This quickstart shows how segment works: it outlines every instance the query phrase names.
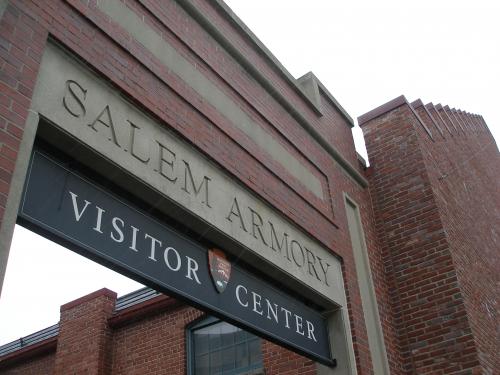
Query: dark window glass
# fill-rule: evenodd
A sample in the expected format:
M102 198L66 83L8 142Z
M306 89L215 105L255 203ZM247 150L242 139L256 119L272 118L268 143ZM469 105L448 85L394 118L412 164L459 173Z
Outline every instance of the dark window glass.
M263 366L262 361L261 342L259 338L227 323L210 318L191 327L191 355L193 375L232 375L255 374L262 373Z

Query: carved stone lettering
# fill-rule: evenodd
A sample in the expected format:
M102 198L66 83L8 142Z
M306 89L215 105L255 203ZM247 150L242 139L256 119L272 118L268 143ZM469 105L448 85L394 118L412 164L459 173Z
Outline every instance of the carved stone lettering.
M252 235L256 238L260 239L267 247L268 245L263 234L263 230L262 228L264 224L262 219L260 215L250 207L249 208L249 209L251 213L252 231ZM258 237L256 233L256 231L258 233Z
M156 141L159 147L159 154L157 171L164 177L171 182L174 183L176 182L178 178L175 174L174 165L176 158L176 154L158 141Z
M290 260L289 252L288 247L288 234L284 231L280 242L278 239L278 236L274 227L274 226L271 221L268 221L270 229L271 237L270 244L271 242L271 249L275 251L279 251L280 253L284 252L287 258Z
M316 270L316 265L315 267L316 262L316 258L312 252L308 249L305 246L306 255L308 266L308 271L310 275L314 276L319 280L321 280Z
M204 191L201 195L203 198L202 202L206 204L206 206L211 207L209 203L209 190L208 188L211 178L207 177L208 176L203 176L201 181L197 188L194 179L189 163L183 159L184 167L185 165L184 172L184 184L182 190L189 194L193 192L195 196L198 196L200 192Z
M130 129L129 146L130 154L138 160L145 164L146 164L150 161L151 157L149 154L149 150L144 150L142 151L143 155L142 157L137 149L137 140L136 133L140 131L140 128L132 122L128 121L130 125Z
M78 118L86 115L86 111L85 107L83 103L86 97L87 91L77 82L73 80L67 80L66 83L66 94L63 98L63 105L66 110L72 115Z
M292 240L290 245L292 257L295 263L298 267L304 267L305 263L305 258L304 251L300 243L295 240Z
M231 222L233 221L233 216L235 216L239 221L240 228L247 232L247 231L239 205L236 196L233 200L231 207L227 216L226 215L226 220L227 220Z
M185 193L199 198L200 202L211 208L209 191L212 178L206 175L194 174L190 163L183 159L178 163L176 151L165 145L158 139L150 140L144 138L148 137L141 128L129 119L123 124L113 120L112 109L108 103L88 126L97 133L104 131L108 133L108 140L120 148L117 134L121 134L124 129L128 126L128 143L124 151L129 152L131 156L143 164L149 166L152 161L151 150L146 146L153 143L158 146L156 159L151 168L164 178L175 185L181 177L179 188ZM229 223L237 222L238 227L246 234L251 236L271 251L279 253L289 264L289 266L303 268L310 275L328 286L327 275L330 265L317 256L310 250L283 230L279 230L271 220L265 220L259 212L249 205L242 212L238 199L234 197L225 218ZM85 116L86 112L85 102L87 91L81 84L74 80L68 80L66 84L67 94L63 99L63 107L73 116L79 118ZM160 245L154 238L150 238L151 244L150 259L156 261L156 247ZM99 211L95 230L100 230L100 218L104 212ZM115 230L119 235L121 231L115 222ZM138 147L140 140L143 147Z
M121 147L117 140L115 128L112 117L109 105L106 105L97 117L90 123L87 125L91 128L97 133L99 132L99 129L95 126L100 125L108 128L109 134L109 140L113 142L116 146Z
M340 263L330 251L297 227L281 214L207 158L204 154L168 130L168 125L159 123L132 105L114 88L107 84L56 47L49 43L45 51L33 100L33 107L51 122L165 197L190 214L202 220L258 256L259 261L266 262L302 284L310 288L311 293L318 294L340 305L345 304ZM116 242L126 241L130 250L136 252L141 250L138 244L140 234L138 229L130 226L129 231L119 218L111 222L112 232L108 235ZM147 250L150 261L163 261L159 252L161 247L154 238L150 238ZM93 227L95 231L104 231L101 222L107 219L107 211L94 207L96 220ZM256 299L255 308L274 319L273 306L269 307ZM80 201L75 215L85 215L90 208ZM296 325L300 331L306 333L306 326L298 320ZM175 269L176 259L172 253L168 263ZM291 322L294 317L284 314Z

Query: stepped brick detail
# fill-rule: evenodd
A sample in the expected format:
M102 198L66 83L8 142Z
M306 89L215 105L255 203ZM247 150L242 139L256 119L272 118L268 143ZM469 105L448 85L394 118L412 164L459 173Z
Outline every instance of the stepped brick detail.
M499 344L495 333L498 326L498 289L500 264L498 254L500 243L497 223L500 217L500 183L497 172L500 165L500 156L497 147L482 118L447 106L428 104L424 106L420 99L411 103L400 99L380 110L375 110L359 118L366 140L371 169L370 188L373 196L377 230L386 263L386 272L393 285L392 302L396 317L398 348L404 361L402 373L413 374L492 374L500 367ZM433 136L426 132L423 125L433 131Z

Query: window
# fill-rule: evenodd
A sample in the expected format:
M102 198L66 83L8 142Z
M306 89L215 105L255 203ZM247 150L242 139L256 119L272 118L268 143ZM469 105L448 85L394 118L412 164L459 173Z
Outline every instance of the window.
M261 346L261 340L256 336L236 327L212 317L209 317L190 326L188 332L188 374L191 375L251 375L263 374L263 368Z

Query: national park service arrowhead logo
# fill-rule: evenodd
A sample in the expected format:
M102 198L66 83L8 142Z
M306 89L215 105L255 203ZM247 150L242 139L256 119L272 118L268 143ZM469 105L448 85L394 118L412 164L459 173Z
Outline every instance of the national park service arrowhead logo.
M225 290L230 278L231 272L231 263L227 259L225 254L221 250L213 248L215 249L209 249L208 253L210 273L215 286L218 292L221 293Z

